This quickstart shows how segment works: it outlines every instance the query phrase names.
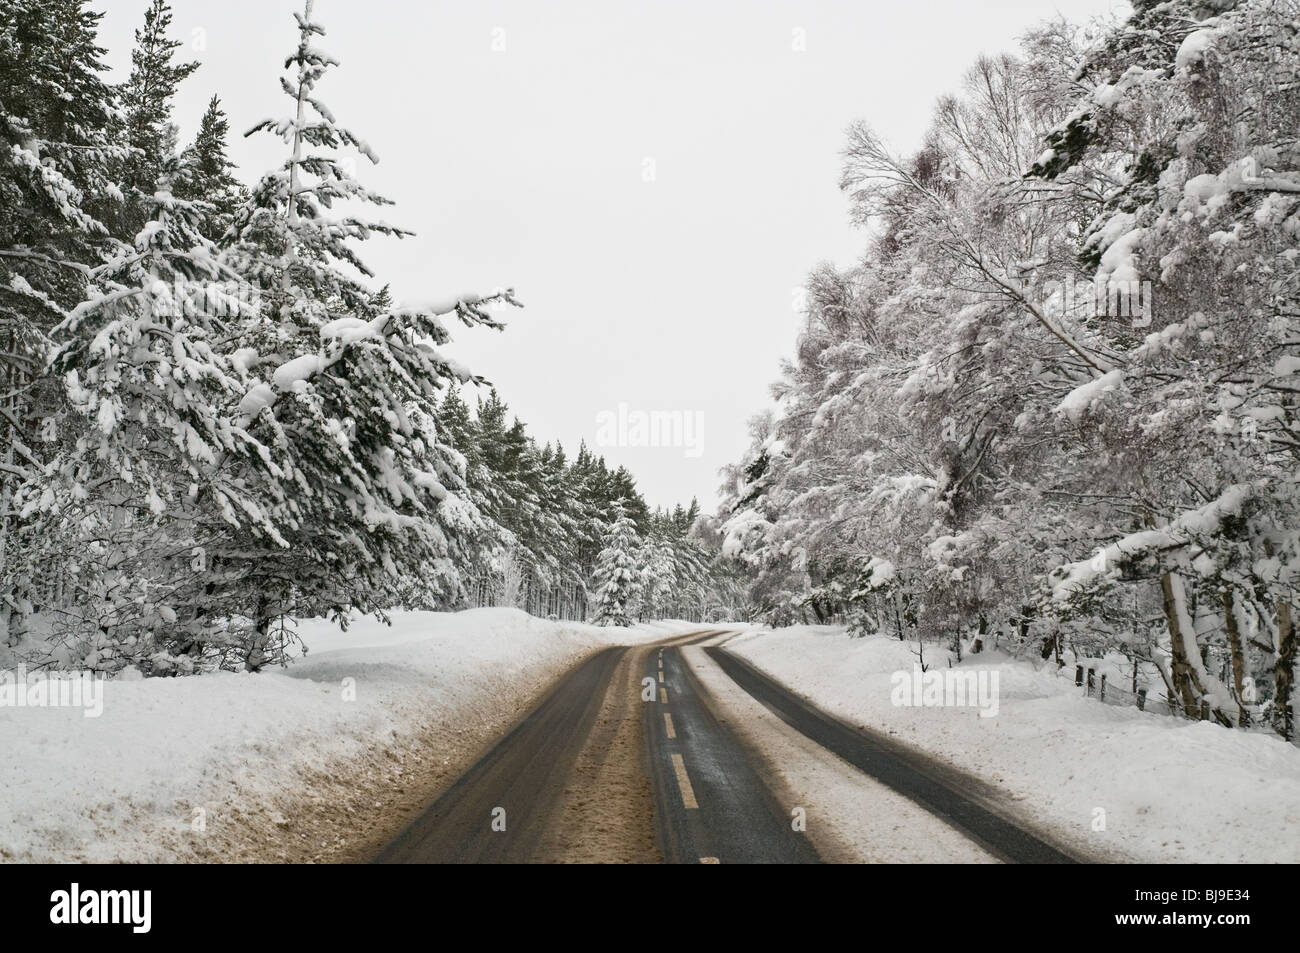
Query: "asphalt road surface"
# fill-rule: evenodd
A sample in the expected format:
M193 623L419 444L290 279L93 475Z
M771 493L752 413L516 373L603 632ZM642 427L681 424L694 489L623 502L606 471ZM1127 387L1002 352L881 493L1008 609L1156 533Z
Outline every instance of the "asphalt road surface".
M721 630L704 630L643 646L612 647L594 654L562 678L538 705L396 837L374 860L383 863L538 863L561 862L818 863L816 847L773 794L754 751L741 744L685 660L679 647L721 636ZM1005 812L989 786L878 734L837 721L717 645L703 650L741 688L787 724L873 779L908 798L998 858L1009 862L1060 863L1077 859Z
M778 804L732 734L703 702L704 692L684 662L677 646L659 648L646 675L655 677L659 703L646 706L646 731L656 807L656 834L666 859L673 862L731 863L816 863L820 861L808 838L793 829L791 816Z

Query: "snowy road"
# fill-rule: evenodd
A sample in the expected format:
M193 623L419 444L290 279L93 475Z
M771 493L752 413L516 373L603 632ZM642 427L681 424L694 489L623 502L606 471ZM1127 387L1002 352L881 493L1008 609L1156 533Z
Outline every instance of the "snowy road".
M539 705L397 836L375 859L379 862L535 862L816 863L822 861L1071 862L1074 858L1003 811L987 785L874 733L845 724L823 713L717 645L732 634L712 629L647 645L602 649L564 676Z

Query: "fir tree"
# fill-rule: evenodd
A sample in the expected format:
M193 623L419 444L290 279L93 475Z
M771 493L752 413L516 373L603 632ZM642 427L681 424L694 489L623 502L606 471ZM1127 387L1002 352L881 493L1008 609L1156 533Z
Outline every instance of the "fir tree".
M275 447L277 471L260 486L278 533L257 538L231 538L219 558L242 574L241 590L250 601L243 613L254 621L243 663L255 669L274 656L272 628L292 613L383 609L415 579L424 583L430 600L459 600L462 580L454 565L462 542L477 535L476 523L453 479L457 471L450 449L422 424L449 382L471 377L437 349L450 338L441 318L454 314L468 325L499 326L486 309L493 300L513 301L508 291L488 298L464 297L431 307L374 310L374 294L355 275L372 276L352 244L378 234L400 237L410 234L394 226L327 214L336 203L392 204L359 184L338 151L353 150L375 163L379 158L365 142L338 124L316 88L335 61L314 44L325 29L311 18L311 0L297 19L300 43L287 61L282 90L294 105L290 117L258 123L248 134L264 130L280 138L290 150L285 165L265 175L235 218L229 258L262 291L257 318L242 327L241 341L251 354L241 410L248 430L262 444Z
M108 135L114 100L101 75L104 70L96 35L101 14L89 11L84 0L15 0L0 6L0 644L21 642L34 606L31 600L36 575L60 571L58 566L37 556L48 536L17 504L23 486L40 477L53 449L70 431L60 384L46 373L52 330L84 296L91 266L103 257L109 244L102 217L115 206L116 192L109 179L109 164L117 155Z
M166 0L152 0L145 12L143 25L135 31L135 47L132 53L132 72L118 92L123 114L121 134L128 151L122 167L120 183L129 200L126 219L122 224L123 237L132 235L150 213L134 204L137 196L152 196L162 184L164 171L174 158L175 130L171 123L171 102L181 82L198 68L198 62L173 62L175 51L183 45L180 41L167 39L173 16Z
M640 591L640 571L637 560L640 543L635 524L623 508L621 501L616 501L613 506L613 518L603 539L603 545L596 562L592 584L594 607L592 622L604 626L628 626L634 623L634 607Z
M182 167L175 191L183 198L203 201L211 206L200 227L202 234L211 241L219 240L232 223L235 211L246 198L245 191L232 172L234 164L227 155L228 120L220 107L219 98L214 94L203 116L195 140L182 155ZM391 303L385 298L374 303L381 310Z

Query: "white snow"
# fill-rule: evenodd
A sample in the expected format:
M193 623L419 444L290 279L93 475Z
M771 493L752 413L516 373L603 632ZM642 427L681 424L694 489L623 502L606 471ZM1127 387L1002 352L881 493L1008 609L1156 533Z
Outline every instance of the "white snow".
M1093 102L1102 107L1110 107L1121 101L1123 97L1123 90L1115 85L1111 84L1102 84L1094 89L1092 96Z
M1215 175L1206 173L1195 176L1187 180L1183 186L1184 198L1179 207L1183 211L1199 216L1212 216L1227 205L1230 199L1231 190L1225 176Z
M1097 282L1131 283L1140 281L1141 277L1136 261L1136 253L1145 235L1145 228L1131 228L1107 243L1100 260L1100 265L1096 278Z
M1017 808L1064 840L1107 857L1152 862L1300 862L1300 750L1266 733L1248 733L1088 699L1051 661L1037 666L993 650L964 659L963 670L991 669L999 674L998 715L983 718L976 707L896 707L891 703L892 673L913 671L915 646L884 637L850 638L841 628L807 626L745 633L726 646L839 718L887 733L1003 788ZM927 646L927 662L943 666L945 653ZM1097 817L1104 819L1104 830L1096 830Z
M281 390L288 390L299 381L304 381L320 371L323 365L321 356L313 354L308 354L293 359L279 366L274 372L273 381L276 387Z
M1217 533L1225 520L1238 514L1257 489L1252 484L1234 484L1226 489L1220 496L1199 508L1185 511L1165 528L1135 531L1098 551L1093 557L1060 566L1052 575L1053 598L1062 601L1068 600L1080 587L1092 583L1097 578L1150 550L1176 548ZM1191 653L1200 656L1198 650Z
M231 365L242 374L248 374L259 362L260 358L257 349L247 347L236 350L231 357Z
M368 322L354 317L343 317L327 323L320 330L321 341L335 341L344 346L363 340L382 338L390 321L391 313L386 313Z
M310 652L287 669L253 674L222 673L181 678L115 679L103 685L103 714L87 719L80 708L0 708L0 742L6 755L0 768L0 861L164 861L186 856L196 806L206 809L208 829L235 822L250 805L272 804L278 795L300 790L313 771L347 772L350 758L432 729L463 733L471 726L508 724L515 708L584 656L605 645L650 640L700 627L686 623L661 623L637 629L599 628L581 623L544 621L512 609L479 609L459 613L397 612L390 628L370 618L356 619L345 633L326 620L305 620L298 629ZM355 685L355 701L344 701L345 685Z
M272 405L275 401L275 392L270 386L263 383L254 386L247 392L240 402L239 409L241 413L251 418L256 416L264 408Z
M1057 406L1055 412L1066 415L1072 422L1078 422L1104 393L1117 389L1123 382L1123 370L1114 369L1075 388Z
M1209 50L1217 32L1212 29L1201 29L1192 32L1185 37L1175 56L1175 66L1179 69L1187 68L1201 61L1205 54Z

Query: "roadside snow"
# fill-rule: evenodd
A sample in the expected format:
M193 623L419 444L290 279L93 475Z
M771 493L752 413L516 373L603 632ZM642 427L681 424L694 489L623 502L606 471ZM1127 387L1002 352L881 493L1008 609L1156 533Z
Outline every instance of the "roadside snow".
M998 672L999 704L995 717L980 717L977 707L895 707L891 702L891 674L914 671L914 645L882 637L849 638L840 627L805 627L745 633L725 646L839 718L882 731L998 785L1035 821L1086 850L1147 862L1300 862L1300 751L1277 738L1108 705L1085 697L1049 663L1043 669L994 651L967 657L960 670ZM931 667L944 667L945 653L926 651Z
M318 799L307 815L337 809L339 791L359 790L349 769L374 771L375 763L401 777L408 767L393 750L416 751L413 761L428 761L428 748L415 748L416 739L436 738L435 751L451 771L499 733L563 670L604 645L649 641L700 626L660 622L642 629L601 628L577 623L544 621L513 609L483 609L457 613L395 612L391 628L368 618L356 619L345 634L324 620L305 620L299 628L309 653L287 669L251 674L222 673L185 678L109 681L104 687L102 716L87 719L79 708L0 708L0 740L6 755L0 769L0 861L101 862L226 859L246 829L284 830L279 855L297 857L287 840L317 837L308 817L284 816L295 794Z

